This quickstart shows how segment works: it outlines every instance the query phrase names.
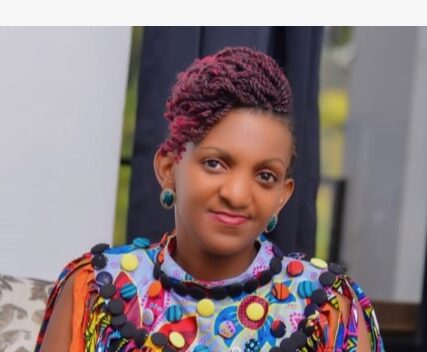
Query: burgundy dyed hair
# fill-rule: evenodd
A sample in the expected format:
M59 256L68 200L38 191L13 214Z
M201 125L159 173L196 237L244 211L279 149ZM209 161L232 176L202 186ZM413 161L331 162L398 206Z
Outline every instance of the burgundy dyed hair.
M272 58L261 52L245 47L227 47L213 55L196 60L184 71L178 74L177 79L167 103L164 115L169 121L169 137L160 145L159 152L163 155L169 152L175 152L177 160L179 160L187 142L191 141L197 144L203 139L219 119L228 113L231 109L243 107L263 111L271 112L286 121L293 138L293 122L290 116L292 108L292 95L290 85L282 70ZM293 164L295 153L295 144L293 140L293 153L290 170Z

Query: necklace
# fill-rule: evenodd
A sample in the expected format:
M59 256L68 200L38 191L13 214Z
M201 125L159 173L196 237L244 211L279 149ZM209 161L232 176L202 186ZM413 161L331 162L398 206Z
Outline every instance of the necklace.
M212 298L216 300L221 300L229 297L233 298L238 297L243 293L250 294L254 292L259 288L267 284L272 280L273 276L281 272L283 255L279 250L274 251L275 254L270 261L268 269L263 270L253 277L239 283L235 283L228 285L220 285L212 287L206 287L194 282L182 281L171 277L161 270L164 259L164 251L168 249L168 245L173 238L172 236L169 240L162 241L160 250L157 256L153 269L153 278L166 290L172 290L181 296L189 296L198 301L207 298Z
M109 344L108 351L119 351L125 346L141 348L152 345L161 348L164 352L182 350L188 342L185 335L176 330L159 329L149 332L154 320L154 313L151 306L146 306L142 314L142 322L135 323L129 317L126 305L129 300L135 297L137 291L133 284L127 284L117 287L111 283L105 283L105 278L112 278L107 271L97 273L96 282L104 281L100 288L100 303L92 314L92 319L98 319L100 314L106 311L105 320L99 324L106 326L110 325L113 330ZM268 269L261 271L252 277L241 282L232 284L213 287L206 287L195 282L180 281L172 277L168 277L162 270L165 250L174 250L168 245L173 236L164 236L157 251L153 272L154 280L148 289L148 296L155 299L162 289L171 290L182 296L188 295L198 301L195 310L198 315L208 318L215 313L215 305L210 298L217 300L229 297L237 297L243 293L252 293L259 287L263 286L272 280L273 276L282 271L282 264L283 254L277 246L272 247L273 256L269 263ZM318 338L315 334L315 325L319 308L328 298L324 289L316 289L311 296L311 303L304 308L304 318L298 325L298 330L291 333L290 337L275 342L270 352L296 351L306 345L314 349L317 343ZM262 297L255 294L239 298L239 306L236 313L240 316L240 323L252 330L257 329L265 322L268 302ZM170 305L164 312L165 317L169 324L179 324L183 316L183 309L179 304ZM105 250L105 245L100 245L92 248L92 266L97 270L106 264L108 258L101 253ZM226 339L233 337L236 332L233 321L227 320L222 322L216 334ZM279 318L271 322L271 335L277 339L281 339L286 333L286 326ZM281 301L285 300L286 293L283 289L284 283L275 283L271 289L272 295ZM286 270L289 276L297 276L301 274L304 267L293 265L297 261L290 261L287 265ZM336 282L336 276L330 277L332 273L324 272L318 279L323 286L330 286ZM135 267L123 259L131 259L128 254L124 254L121 259L122 269L133 271ZM145 239L136 239L132 246L139 248L148 248L149 242ZM245 342L245 349L256 350L257 346L257 340L253 338ZM210 351L203 343L195 347L195 351L205 352ZM298 289L306 298L305 281L300 282Z

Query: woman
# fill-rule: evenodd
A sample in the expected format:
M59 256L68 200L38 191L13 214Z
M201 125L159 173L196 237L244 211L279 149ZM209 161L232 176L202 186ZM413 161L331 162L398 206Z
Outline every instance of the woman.
M382 351L383 347L372 305L361 290L338 264L327 264L319 259L304 260L300 252L287 257L265 237L276 226L278 214L292 194L295 185L291 175L295 152L291 107L291 91L288 81L274 60L266 55L247 48L227 48L214 55L195 61L187 70L180 74L168 101L165 116L170 122L170 134L154 156L154 170L162 190L160 200L163 206L175 211L175 229L164 236L160 244L151 245L147 239L139 238L130 245L112 249L102 243L67 266L61 275L49 300L36 351L235 351Z

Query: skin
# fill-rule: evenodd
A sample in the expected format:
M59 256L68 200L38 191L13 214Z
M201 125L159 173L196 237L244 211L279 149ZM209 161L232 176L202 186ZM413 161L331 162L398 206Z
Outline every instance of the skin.
M248 267L255 254L254 242L273 214L277 215L291 196L294 186L294 181L286 176L292 154L292 136L283 120L268 113L260 113L245 109L236 109L231 111L213 127L206 137L197 145L188 143L180 161L176 163L173 153L163 156L156 152L154 163L157 178L162 188L170 188L176 191L175 219L177 238L177 248L174 259L189 273L200 280L220 280L238 275ZM223 211L245 215L250 219L244 224L236 227L223 224L212 218L212 211ZM263 164L268 159L272 160Z
M173 189L176 193L175 216L177 243L174 259L191 275L201 280L220 280L238 275L248 267L256 254L254 242L273 214L277 215L289 199L294 189L294 181L286 176L292 153L292 139L288 127L281 119L266 112L256 112L246 109L234 109L221 119L199 144L188 143L179 163L173 154L161 155L158 151L154 158L154 171L161 187ZM67 281L54 307L51 319L47 329L41 352L67 352L71 343L73 300L73 284L74 274ZM235 227L222 224L212 218L211 211L224 211L246 215L248 219L245 224ZM368 334L362 318L358 325L359 342L357 352L370 352ZM338 297L344 321L348 320L350 302L346 298ZM276 159L263 164L266 159Z

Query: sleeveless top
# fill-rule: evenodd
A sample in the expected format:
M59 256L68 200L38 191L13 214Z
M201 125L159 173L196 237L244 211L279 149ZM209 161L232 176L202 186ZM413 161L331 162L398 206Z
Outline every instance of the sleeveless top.
M90 252L68 264L60 275L48 300L44 321L41 327L35 351L39 351L47 325L57 297L68 277L80 268L73 290L74 301L72 342L70 352L88 351L93 352L116 351L190 351L199 352L220 351L245 352L268 351L357 351L357 327L360 319L367 326L372 351L384 351L377 321L372 305L358 284L352 281L340 264L328 264L316 257L305 261L303 253L292 253L285 257L274 244L261 235L257 241L258 253L246 271L234 278L212 282L198 281L183 270L171 256L176 238L165 234L159 244L151 245L146 238L137 238L132 244L114 248L101 244L94 246ZM341 312L342 297L349 306L349 316L345 320Z

